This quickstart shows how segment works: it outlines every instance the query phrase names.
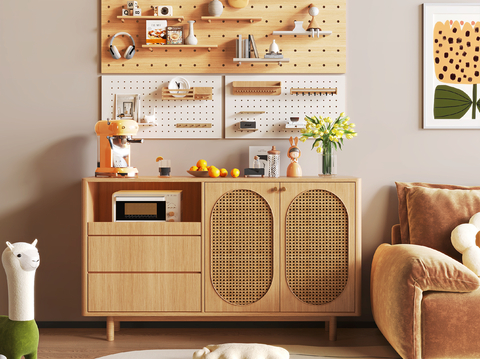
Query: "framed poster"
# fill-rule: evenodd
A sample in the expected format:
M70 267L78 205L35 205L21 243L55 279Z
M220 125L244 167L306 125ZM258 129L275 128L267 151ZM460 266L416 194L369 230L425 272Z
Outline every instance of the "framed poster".
M480 82L480 4L424 4L423 53L424 106L423 129L480 129L480 89L476 87Z

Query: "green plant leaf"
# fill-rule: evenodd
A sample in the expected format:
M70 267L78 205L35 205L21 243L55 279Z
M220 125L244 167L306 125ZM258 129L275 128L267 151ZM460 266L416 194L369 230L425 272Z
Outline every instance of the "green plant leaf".
M453 87L445 85L440 85L435 88L434 103L434 119L461 119L470 108L472 105L472 99L463 91Z

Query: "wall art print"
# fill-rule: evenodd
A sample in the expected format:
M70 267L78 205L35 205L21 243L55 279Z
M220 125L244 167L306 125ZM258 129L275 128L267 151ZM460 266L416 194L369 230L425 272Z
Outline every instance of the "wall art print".
M424 4L424 52L423 56L424 66L424 111L423 128L428 129L480 129L480 75L480 4Z

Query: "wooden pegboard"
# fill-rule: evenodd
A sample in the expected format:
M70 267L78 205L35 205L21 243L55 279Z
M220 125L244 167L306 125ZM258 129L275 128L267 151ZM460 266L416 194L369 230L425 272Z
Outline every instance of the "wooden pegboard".
M294 73L346 73L346 0L321 0L313 3L321 12L315 19L323 30L333 31L331 35L314 39L309 36L272 35L273 31L288 31L294 29L294 21L303 21L306 29L311 18L307 11L313 0L290 1L264 0L260 3L253 1L244 9L235 9L229 6L226 0L222 0L224 7L222 17L261 17L262 20L253 22L232 20L207 22L200 17L208 15L208 4L211 0L182 0L180 6L178 1L168 0L161 2L149 0L137 0L143 15L153 15L152 5L173 5L173 16L168 25L185 25L185 31L188 35L187 20L196 20L194 31L200 45L217 45L217 48L167 48L155 48L153 52L145 47L146 19L128 19L123 22L118 17L122 8L126 8L127 0L101 0L101 73ZM267 52L273 39L275 39L284 55L291 62L280 65L274 63L267 64L261 63L251 64L244 62L240 65L232 61L235 56L235 40L240 33L244 39L250 34L254 35L259 53L261 58ZM122 59L114 60L107 49L112 35L123 31L130 33L135 39L137 52L131 60ZM130 38L120 36L115 39L114 44L122 55L130 43ZM184 16L183 22L178 22L174 16Z
M222 112L223 104L223 76L195 76L189 75L181 76L189 81L191 87L212 87L212 100L162 100L162 90L175 75L126 75L116 76L108 75L102 77L102 119L113 118L114 112L115 94L137 94L141 96L141 115L155 115L156 121L156 126L145 126L141 124L137 136L138 138L155 139L223 138Z

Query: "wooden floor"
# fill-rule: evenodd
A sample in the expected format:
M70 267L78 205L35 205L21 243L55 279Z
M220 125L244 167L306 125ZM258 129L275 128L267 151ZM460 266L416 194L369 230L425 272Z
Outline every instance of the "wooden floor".
M90 359L121 352L136 350L159 349L199 349L206 345L211 344L231 342L261 343L275 345L344 346L371 346L388 344L378 329L367 328L363 329L339 328L337 332L337 341L331 343L328 339L328 334L323 328L260 328L256 329L248 328L235 329L227 328L187 328L135 329L127 328L115 333L115 341L107 342L105 329L40 329L39 359Z

